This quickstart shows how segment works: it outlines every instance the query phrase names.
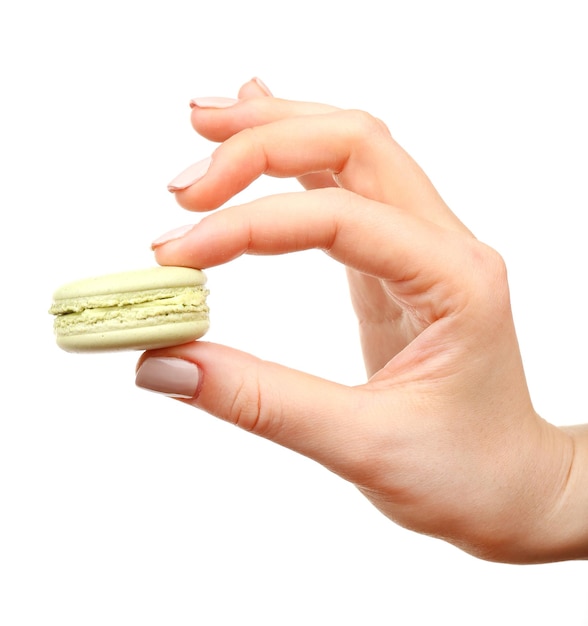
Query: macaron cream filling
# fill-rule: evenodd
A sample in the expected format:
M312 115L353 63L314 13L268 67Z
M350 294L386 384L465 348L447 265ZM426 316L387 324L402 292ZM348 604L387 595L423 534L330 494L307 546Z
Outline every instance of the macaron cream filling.
M202 285L179 288L147 290L135 292L105 294L98 296L86 296L63 299L53 303L49 312L55 315L54 327L61 335L77 334L83 326L84 333L99 332L120 329L127 325L134 327L164 324L176 321L190 321L207 320L209 310L205 300L209 292Z

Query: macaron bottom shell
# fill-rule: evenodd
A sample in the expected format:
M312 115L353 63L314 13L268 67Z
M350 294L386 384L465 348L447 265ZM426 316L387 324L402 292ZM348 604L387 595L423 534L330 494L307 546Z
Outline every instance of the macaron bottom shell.
M74 333L65 335L56 334L56 342L59 347L68 352L95 352L125 350L142 350L155 349L179 345L193 341L203 336L209 328L209 320L201 320L179 321L135 328L124 328L113 330Z

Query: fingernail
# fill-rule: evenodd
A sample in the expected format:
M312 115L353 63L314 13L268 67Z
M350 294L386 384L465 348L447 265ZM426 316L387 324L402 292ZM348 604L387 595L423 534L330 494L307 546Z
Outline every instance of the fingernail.
M273 97L272 93L265 83L259 78L254 76L253 80L258 86L261 90L265 92L267 96Z
M172 240L179 239L189 232L194 228L194 224L190 224L173 229L156 238L151 244L152 250Z
M187 188L199 181L207 172L213 159L209 157L190 166L173 179L168 185L168 190L171 192L182 190Z
M191 108L197 107L202 108L228 108L238 103L238 100L232 98L218 97L201 97L199 98L195 98L190 101Z
M180 358L164 357L153 357L145 360L137 371L135 382L138 387L175 398L188 399L192 398L196 395L200 378L198 368L195 364Z

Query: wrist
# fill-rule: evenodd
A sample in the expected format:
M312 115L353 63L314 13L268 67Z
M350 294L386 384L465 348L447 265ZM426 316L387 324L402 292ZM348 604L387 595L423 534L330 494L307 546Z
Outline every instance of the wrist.
M572 450L568 473L554 516L559 544L555 546L556 550L553 560L567 560L588 559L588 424L560 428L561 433L568 438Z
M560 428L547 424L550 444L543 448L544 463L538 462L537 467L541 469L536 473L544 483L544 490L538 490L545 500L536 502L536 515L533 524L522 531L521 544L521 562L536 563L584 559L588 559L588 425Z
M472 544L476 549L467 551L485 560L508 563L529 564L584 559L588 559L588 425L581 427L560 428L540 419L540 426L533 435L529 432L525 440L526 446L518 451L518 470L510 476L511 485L517 485L503 505L493 532L487 533Z

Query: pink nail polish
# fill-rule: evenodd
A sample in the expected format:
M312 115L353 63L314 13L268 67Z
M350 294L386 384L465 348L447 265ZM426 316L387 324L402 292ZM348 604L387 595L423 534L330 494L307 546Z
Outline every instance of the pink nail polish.
M171 192L182 190L187 188L199 181L207 172L213 159L209 157L190 166L173 179L168 185L168 190Z
M258 86L261 90L265 92L267 96L273 97L272 93L265 83L259 78L254 76L253 80Z
M189 232L195 227L192 223L191 225L187 225L176 228L165 233L154 240L151 245L152 249L154 249L160 246L173 240L179 239Z
M238 103L238 100L232 98L216 97L201 97L199 98L195 98L190 101L190 105L193 109L194 107L203 108L214 108L219 109L224 108L228 108Z
M197 393L200 378L198 368L195 364L180 358L162 357L153 357L145 360L137 371L135 383L138 387L171 397L185 399L193 398Z

